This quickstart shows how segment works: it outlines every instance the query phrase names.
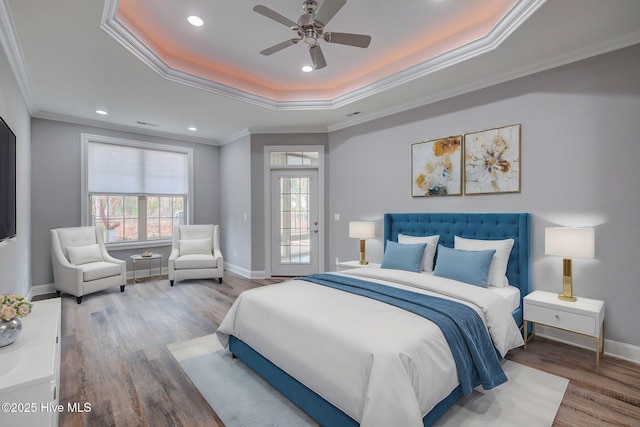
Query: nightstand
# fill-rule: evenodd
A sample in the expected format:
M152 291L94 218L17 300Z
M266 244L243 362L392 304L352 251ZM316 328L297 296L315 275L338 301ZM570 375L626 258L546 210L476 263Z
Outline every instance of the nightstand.
M353 260L355 261L348 261L338 262L337 265L337 270L339 271L348 269L359 268L377 268L381 267L379 263L375 263L369 262L368 264L362 265L360 264L358 260Z
M604 301L579 297L575 302L564 301L559 299L556 293L541 291L535 291L524 297L524 346L526 350L527 338L527 323L532 322L532 335L535 335L535 323L560 329L588 336L596 339L596 371L598 371L600 354L604 351Z

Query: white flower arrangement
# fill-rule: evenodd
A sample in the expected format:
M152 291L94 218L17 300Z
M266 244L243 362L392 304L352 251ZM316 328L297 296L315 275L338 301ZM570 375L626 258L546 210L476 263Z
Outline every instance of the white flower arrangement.
M22 296L15 294L6 294L1 296L0 297L0 320L5 321L9 321L17 317L22 318L30 314L32 310L32 304L29 302Z

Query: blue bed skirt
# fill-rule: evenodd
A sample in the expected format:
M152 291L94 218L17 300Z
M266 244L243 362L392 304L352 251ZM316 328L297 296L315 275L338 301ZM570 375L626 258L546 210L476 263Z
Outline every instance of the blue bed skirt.
M358 422L347 415L278 367L241 340L230 335L229 348L232 353L261 376L275 388L317 422L323 426L339 427L358 426ZM445 398L434 407L423 419L424 426L431 426L459 399L463 396L462 390L459 385Z

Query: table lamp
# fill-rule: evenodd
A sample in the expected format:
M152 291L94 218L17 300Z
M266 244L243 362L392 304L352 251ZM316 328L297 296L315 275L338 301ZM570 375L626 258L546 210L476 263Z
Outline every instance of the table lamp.
M583 258L587 259L595 257L595 228L575 228L553 227L547 227L545 230L545 255L563 256L563 292L557 296L561 300L574 302L577 298L572 295L572 258Z
M365 254L365 239L374 238L375 236L375 222L359 221L349 221L349 238L356 238L360 239L360 258L359 265L367 265L369 261L366 261Z

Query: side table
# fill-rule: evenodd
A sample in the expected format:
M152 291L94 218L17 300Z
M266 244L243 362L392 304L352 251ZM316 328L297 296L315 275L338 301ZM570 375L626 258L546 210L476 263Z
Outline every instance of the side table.
M559 300L556 293L541 291L535 291L524 297L524 309L523 313L524 325L524 346L526 350L527 338L527 323L532 322L532 335L535 335L535 323L541 324L595 338L596 342L596 372L598 371L600 355L604 350L604 301L580 297L574 302Z
M162 275L162 254L154 253L148 256L145 256L138 254L131 255L132 262L133 278L133 284L137 283L136 282L136 265L137 261L144 260L148 260L149 270L149 278L151 275L152 260L157 259L159 260L159 277L163 276Z

